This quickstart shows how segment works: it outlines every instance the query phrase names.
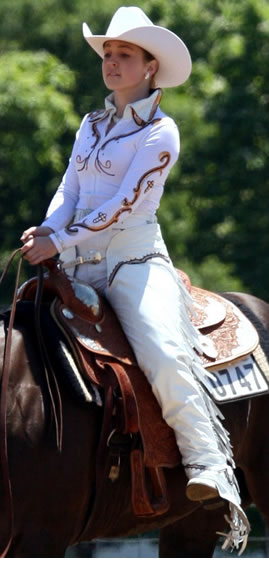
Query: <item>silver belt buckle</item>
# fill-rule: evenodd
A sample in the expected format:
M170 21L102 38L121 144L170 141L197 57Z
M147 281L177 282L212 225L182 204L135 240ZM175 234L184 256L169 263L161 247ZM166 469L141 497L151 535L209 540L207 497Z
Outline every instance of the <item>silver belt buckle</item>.
M102 256L100 252L98 251L92 251L90 254L92 255L91 260L91 261L93 264L97 264L101 262L102 260Z

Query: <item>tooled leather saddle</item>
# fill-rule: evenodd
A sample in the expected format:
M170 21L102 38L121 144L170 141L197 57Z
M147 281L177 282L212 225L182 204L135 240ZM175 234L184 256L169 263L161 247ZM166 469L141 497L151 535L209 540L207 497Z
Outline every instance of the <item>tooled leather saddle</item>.
M126 447L130 455L132 482L132 503L134 512L140 517L159 515L167 511L169 507L163 468L177 466L181 460L173 431L163 420L160 408L145 377L139 368L132 350L113 311L105 299L101 298L91 287L66 277L53 259L44 263L48 271L44 278L43 299L50 302L51 315L71 345L79 370L85 379L90 379L103 393L105 404L103 428L97 459L100 475L104 459L109 456L111 462L109 472L104 478L113 481L118 479L120 471L120 457ZM258 335L254 327L240 311L230 302L215 294L192 286L187 275L179 271L180 275L195 301L195 313L191 321L207 338L202 359L204 366L211 370L245 357L258 346ZM22 286L17 297L21 300L34 300L37 282L34 277ZM244 339L240 338L244 331Z

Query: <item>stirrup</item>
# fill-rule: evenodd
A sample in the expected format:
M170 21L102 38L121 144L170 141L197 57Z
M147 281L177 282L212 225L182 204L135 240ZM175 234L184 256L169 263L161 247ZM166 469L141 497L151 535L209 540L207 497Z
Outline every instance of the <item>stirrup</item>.
M198 478L193 478L188 482L186 490L186 497L192 501L204 501L219 497L219 493L217 488L215 484Z
M188 471L189 476L192 469L194 476L188 481L186 492L187 497L193 500L197 493L196 501L206 501L206 499L201 500L199 489L202 486L207 489L207 494L213 493L219 493L215 497L223 500L229 502L229 516L225 515L225 518L230 527L229 533L216 532L225 538L222 548L224 550L231 549L229 550L237 549L239 556L242 554L247 544L248 536L250 529L250 525L247 517L240 504L241 503L238 485L232 469L228 466L221 467L207 467L203 465L196 464L192 465L190 464L185 466ZM206 492L204 488L204 496Z

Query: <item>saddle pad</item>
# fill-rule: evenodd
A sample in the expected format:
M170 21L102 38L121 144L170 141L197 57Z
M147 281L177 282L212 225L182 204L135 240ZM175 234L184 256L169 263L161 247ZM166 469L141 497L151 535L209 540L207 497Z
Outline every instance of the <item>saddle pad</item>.
M226 403L269 393L269 367L268 362L264 363L265 358L261 358L262 349L258 346L256 351L252 354L234 364L228 364L221 368L209 372L208 375L209 390L216 403Z
M223 364L232 363L237 359L245 357L253 352L256 348L259 342L258 332L254 326L236 305L222 297L202 289L194 287L192 287L192 295L195 301L201 306L205 307L206 313L206 303L213 304L212 300L223 305L225 308L226 312L224 321L213 326L201 327L204 324L203 319L204 314L203 309L195 308L198 315L198 319L192 319L193 324L212 342L212 348L215 352L214 359L205 354L202 357L202 362L207 369L217 368Z

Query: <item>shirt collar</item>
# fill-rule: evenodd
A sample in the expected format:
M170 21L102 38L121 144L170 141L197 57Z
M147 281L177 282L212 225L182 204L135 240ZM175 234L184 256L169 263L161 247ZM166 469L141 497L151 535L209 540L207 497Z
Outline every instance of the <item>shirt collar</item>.
M162 93L161 89L155 89L151 95L146 98L137 101L126 105L122 118L127 120L132 119L139 125L143 125L152 119L159 105L161 99ZM116 114L117 109L114 104L114 94L112 93L105 98L105 109L111 112L111 117Z

